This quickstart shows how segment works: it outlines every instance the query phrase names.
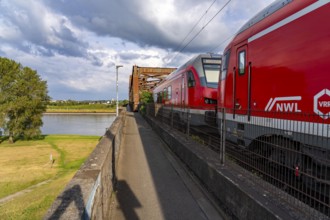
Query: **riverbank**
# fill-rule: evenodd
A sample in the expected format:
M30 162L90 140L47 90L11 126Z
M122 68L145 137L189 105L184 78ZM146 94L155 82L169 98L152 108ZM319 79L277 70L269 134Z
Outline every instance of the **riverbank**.
M75 111L69 112L58 111L51 112L47 112L46 110L46 112L42 114L47 115L62 115L60 114L65 115L65 114L72 115L70 114L75 115L81 115L79 114L83 115L84 114L91 115L95 114L96 115L116 115L116 112L73 112Z
M64 188L88 156L93 151L99 140L100 136L64 135L45 135L40 140L26 141L18 141L11 145L5 141L0 144L0 167L2 167L0 174L0 219L42 219L42 218L57 196Z
M45 113L64 113L62 114L71 113L114 113L114 114L116 113L116 109L47 109Z
M56 105L48 105L46 111L46 113L115 113L116 111L116 107L115 105L95 104L70 104L72 105L64 104L60 104ZM122 106L118 107L121 108L121 107Z

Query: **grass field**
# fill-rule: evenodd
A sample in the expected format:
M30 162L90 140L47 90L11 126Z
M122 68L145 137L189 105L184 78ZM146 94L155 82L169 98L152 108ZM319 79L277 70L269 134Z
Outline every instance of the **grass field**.
M0 144L0 199L45 181L45 184L35 187L28 192L16 197L11 200L0 204L0 219L42 219L42 218L55 199L60 193L98 143L99 136L56 135L47 135L42 140L28 141L18 141L13 144L9 144L5 141ZM51 153L55 161L53 165L50 160Z
M59 112L64 113L72 113L70 112L79 113L112 113L116 112L116 108L115 106L113 107L108 105L100 104L95 104L91 105L85 104L87 105L78 105L52 106L47 106L47 112L50 113L55 113Z

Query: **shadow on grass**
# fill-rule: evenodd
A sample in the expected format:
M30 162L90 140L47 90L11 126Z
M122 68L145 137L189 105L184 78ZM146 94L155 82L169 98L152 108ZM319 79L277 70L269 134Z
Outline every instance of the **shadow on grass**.
M9 137L7 136L1 136L0 139L0 144L5 141L9 139Z
M43 140L49 135L38 135L38 136L27 138L23 136L15 136L13 139L13 143L17 142L18 140L31 141ZM0 144L5 141L9 141L9 136L0 136Z
M43 140L49 135L39 135L34 137L28 138L24 138L24 137L20 139L23 140L27 140L27 141L31 140L35 141L36 140Z

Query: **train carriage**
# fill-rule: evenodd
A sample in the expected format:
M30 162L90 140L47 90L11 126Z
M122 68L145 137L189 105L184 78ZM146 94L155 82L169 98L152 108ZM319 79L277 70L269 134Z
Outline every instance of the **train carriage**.
M222 69L219 77L218 96L218 109L225 109L226 114L218 114L218 120L226 122L226 139L231 142L243 148L256 149L256 143L261 143L263 148L258 148L259 152L270 161L290 167L294 175L300 176L300 171L304 171L305 177L311 175L321 182L330 181L330 171L329 167L330 155L330 72L330 26L327 22L330 18L330 6L329 1L323 0L277 0L246 23L224 50ZM281 146L276 149L269 146ZM314 166L319 168L310 169ZM221 129L223 124L219 123Z
M190 121L192 125L205 125L209 123L215 123L216 106L217 96L217 90L219 74L221 62L221 56L213 54L201 54L195 57L194 57L169 75L153 90L154 102L163 104L163 108L171 109L174 113L174 120L178 121L182 120L188 112L191 116Z

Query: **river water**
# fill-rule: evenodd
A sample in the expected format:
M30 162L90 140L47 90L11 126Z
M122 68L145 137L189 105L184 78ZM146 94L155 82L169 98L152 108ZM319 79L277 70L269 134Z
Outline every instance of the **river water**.
M69 134L88 135L103 136L107 128L109 128L116 117L115 114L74 114L43 114L43 125L41 128L42 134Z

